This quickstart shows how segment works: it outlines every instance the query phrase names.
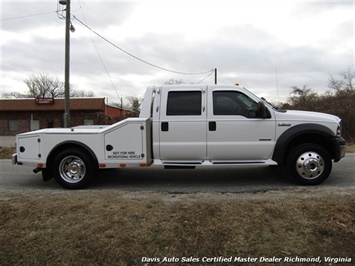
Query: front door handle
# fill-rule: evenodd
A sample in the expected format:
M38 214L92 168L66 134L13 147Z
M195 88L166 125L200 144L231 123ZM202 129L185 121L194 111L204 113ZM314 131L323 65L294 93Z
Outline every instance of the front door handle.
M161 131L169 131L169 123L167 122L162 122L161 125Z
M214 121L210 121L209 124L209 131L216 131L216 122Z

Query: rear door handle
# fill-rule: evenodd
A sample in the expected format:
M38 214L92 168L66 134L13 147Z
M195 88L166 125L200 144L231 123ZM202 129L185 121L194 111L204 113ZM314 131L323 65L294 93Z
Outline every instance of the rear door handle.
M216 131L216 122L214 121L210 121L209 124L209 131Z
M167 122L162 122L161 125L161 131L169 131L169 123Z

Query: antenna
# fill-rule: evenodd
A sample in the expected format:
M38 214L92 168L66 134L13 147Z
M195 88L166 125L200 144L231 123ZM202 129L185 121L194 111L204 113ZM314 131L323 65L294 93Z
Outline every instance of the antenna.
M280 104L279 97L279 91L278 80L278 76L277 69L275 69L276 82L277 96L277 104Z

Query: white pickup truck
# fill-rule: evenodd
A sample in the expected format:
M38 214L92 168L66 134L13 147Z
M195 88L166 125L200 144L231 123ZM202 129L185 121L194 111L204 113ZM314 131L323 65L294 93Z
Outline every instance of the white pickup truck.
M345 156L346 144L341 135L341 121L338 117L324 113L276 110L272 107L243 87L226 85L177 85L171 86L147 87L139 118L129 118L109 126L81 126L69 128L60 128L44 129L16 135L16 152L13 156L13 164L33 166L35 172L42 171L44 182L53 177L61 186L71 189L83 188L90 184L99 169L131 167L143 167L156 166L168 169L191 169L197 167L217 167L279 165L284 166L288 169L289 175L302 185L316 185L321 183L330 175L333 159L335 163Z

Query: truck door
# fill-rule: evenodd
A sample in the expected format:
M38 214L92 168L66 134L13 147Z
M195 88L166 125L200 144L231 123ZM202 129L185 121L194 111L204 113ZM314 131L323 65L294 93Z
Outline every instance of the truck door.
M247 93L236 88L235 90L219 88L209 89L208 100L208 114L207 153L208 160L219 162L228 161L251 161L266 160L271 156L275 142L275 118L271 116L267 118L256 118L257 101L253 100Z
M202 162L206 157L206 148L207 142L206 130L207 130L205 105L206 101L206 86L196 87L190 88L186 86L178 89L167 86L162 88L161 93L161 107L159 125L159 147L160 159L163 161L190 161Z

